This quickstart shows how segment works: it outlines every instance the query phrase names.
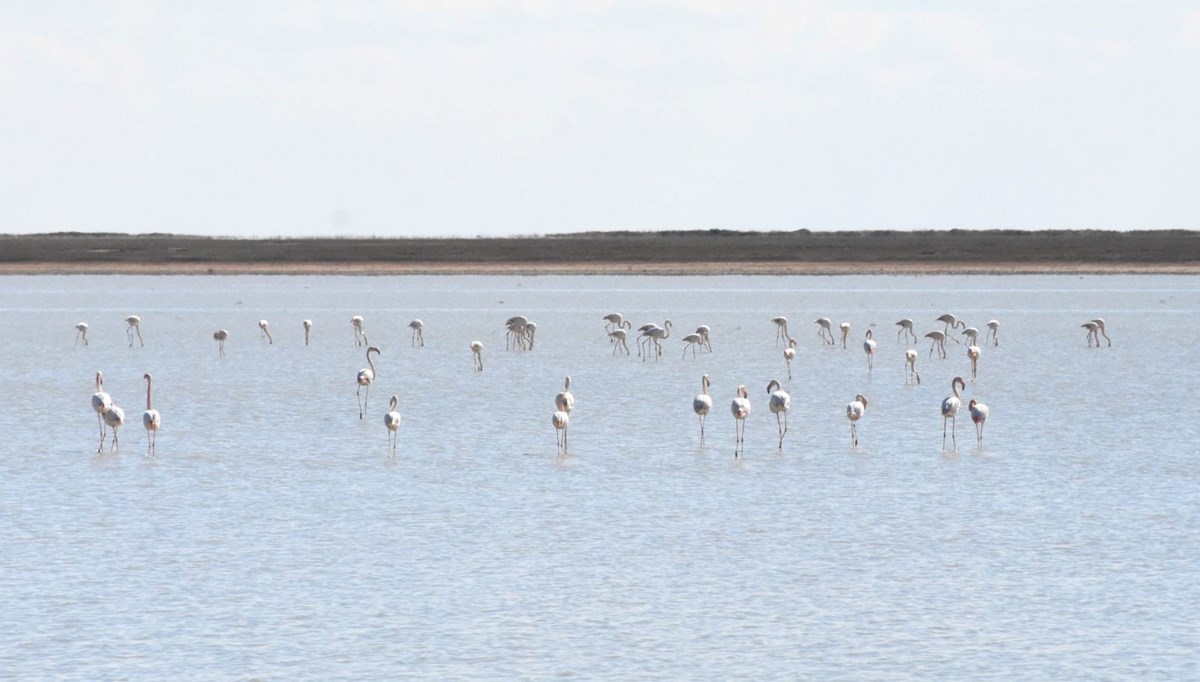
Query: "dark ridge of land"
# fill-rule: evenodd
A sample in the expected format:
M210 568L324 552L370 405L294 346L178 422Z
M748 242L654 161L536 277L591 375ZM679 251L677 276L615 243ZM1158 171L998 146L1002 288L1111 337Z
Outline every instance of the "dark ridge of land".
M519 267L539 271L568 271L574 268L608 273L622 267L653 272L698 271L707 264L717 271L758 271L774 264L784 271L989 271L1107 271L1124 269L1171 272L1200 272L1200 232L1184 230L1154 231L1001 230L789 232L704 231L580 233L537 237L417 238L294 238L240 239L161 234L63 233L0 236L0 272L137 272L238 271L338 271L340 264L355 272L388 271L502 271Z

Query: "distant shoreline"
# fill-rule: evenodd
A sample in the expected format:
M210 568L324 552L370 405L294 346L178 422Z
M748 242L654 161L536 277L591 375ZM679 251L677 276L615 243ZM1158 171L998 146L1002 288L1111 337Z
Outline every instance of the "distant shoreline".
M141 235L66 233L30 235L0 235L0 275L84 274L213 275L260 274L285 275L563 275L752 275L1085 274L1200 274L1200 231L968 231L745 232L709 231L584 233L538 237L468 238L311 238L239 239L160 234Z

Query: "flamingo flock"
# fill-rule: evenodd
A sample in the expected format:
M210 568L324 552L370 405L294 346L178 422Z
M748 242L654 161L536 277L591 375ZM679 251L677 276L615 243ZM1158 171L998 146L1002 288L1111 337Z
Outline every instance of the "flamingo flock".
M937 350L940 358L946 358L945 342L948 337L958 342L949 332L957 329L966 339L972 382L977 381L982 353L978 330L949 312L936 318L944 327L924 333L932 341L929 357ZM119 447L119 430L125 423L124 411L104 389L104 373L97 371L91 403L98 420L99 442L97 453L102 452L111 429L110 453ZM360 421L369 410L369 390L379 374L375 361L382 353L378 346L368 345L363 316L351 317L356 346L367 346L365 353L366 367L359 370L355 379ZM957 451L957 417L961 413L967 381L960 375L950 381L951 394L942 399L939 410L943 420L943 452L949 439L952 450ZM559 456L568 454L568 428L575 403L570 376L565 377L563 389L555 395L551 422L556 432ZM767 383L768 409L777 419L777 448L783 450L792 398L777 378ZM746 422L752 412L749 392L744 384L738 386L729 407L735 423L735 457L744 456ZM663 343L670 338L671 319L662 324L648 323L639 328L639 353L644 361L653 355L656 361L663 355ZM505 322L508 349L532 351L537 326L525 316L513 316ZM161 413L153 407L153 376L147 372L142 376L146 383L146 408L142 419L147 435L147 457L156 456L156 436L162 425ZM630 352L624 341L633 325L618 312L603 316L605 333L613 347L612 355ZM710 375L701 375L701 392L692 399L693 410L699 419L701 447L706 443L706 420L713 406ZM786 340L785 357L789 381L793 380L792 363L798 355L798 341L789 334L787 317L779 316L770 319L776 329L776 344ZM697 357L699 352L712 353L710 326L700 324L695 331L682 337L684 357ZM844 409L851 428L851 448L859 447L858 425L866 413L869 398L858 392ZM401 422L397 395L391 395L383 421L389 437L389 452L394 456ZM1093 318L1080 325L1088 332L1085 340L1088 348L1112 347L1103 318ZM976 447L983 448L983 429L989 415L989 406L972 396L966 406L976 430ZM909 348L904 350L905 384L921 385L921 376L916 367L919 351ZM145 347L139 315L125 317L128 346ZM871 328L866 329L862 346L868 362L867 381L871 380L878 348ZM837 346L830 319L822 317L815 320L821 346ZM911 318L896 321L898 342L918 341ZM418 319L409 323L411 347L424 347L424 323ZM983 344L998 347L998 320L988 320ZM470 342L475 371L483 372L482 341ZM76 323L75 345L89 346L87 322ZM219 357L224 358L229 331L220 328L211 335L218 343ZM261 336L270 346L274 342L267 320L258 320ZM304 343L309 346L313 324L303 319ZM852 324L848 322L839 323L843 349Z

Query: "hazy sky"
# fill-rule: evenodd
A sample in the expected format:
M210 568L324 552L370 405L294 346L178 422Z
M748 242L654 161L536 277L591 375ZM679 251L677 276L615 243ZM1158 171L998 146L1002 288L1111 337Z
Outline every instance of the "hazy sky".
M1104 1L846 2L683 0L279 2L68 2L15 0L0 6L0 232L96 230L244 235L338 234L419 235L531 234L598 229L1200 228L1200 3Z

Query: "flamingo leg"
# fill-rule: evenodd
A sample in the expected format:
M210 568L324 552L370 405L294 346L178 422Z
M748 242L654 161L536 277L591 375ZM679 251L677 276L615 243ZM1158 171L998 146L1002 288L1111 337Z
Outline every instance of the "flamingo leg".
M699 420L700 421L701 445L703 445L705 437L705 415L700 415Z
M363 419L363 404L361 396L362 386L361 388L361 384L356 391L356 399L358 400L358 404L360 412L360 420Z
M943 443L942 447L944 453L945 450L945 443L947 432L947 419L948 418L944 417L943 422Z

